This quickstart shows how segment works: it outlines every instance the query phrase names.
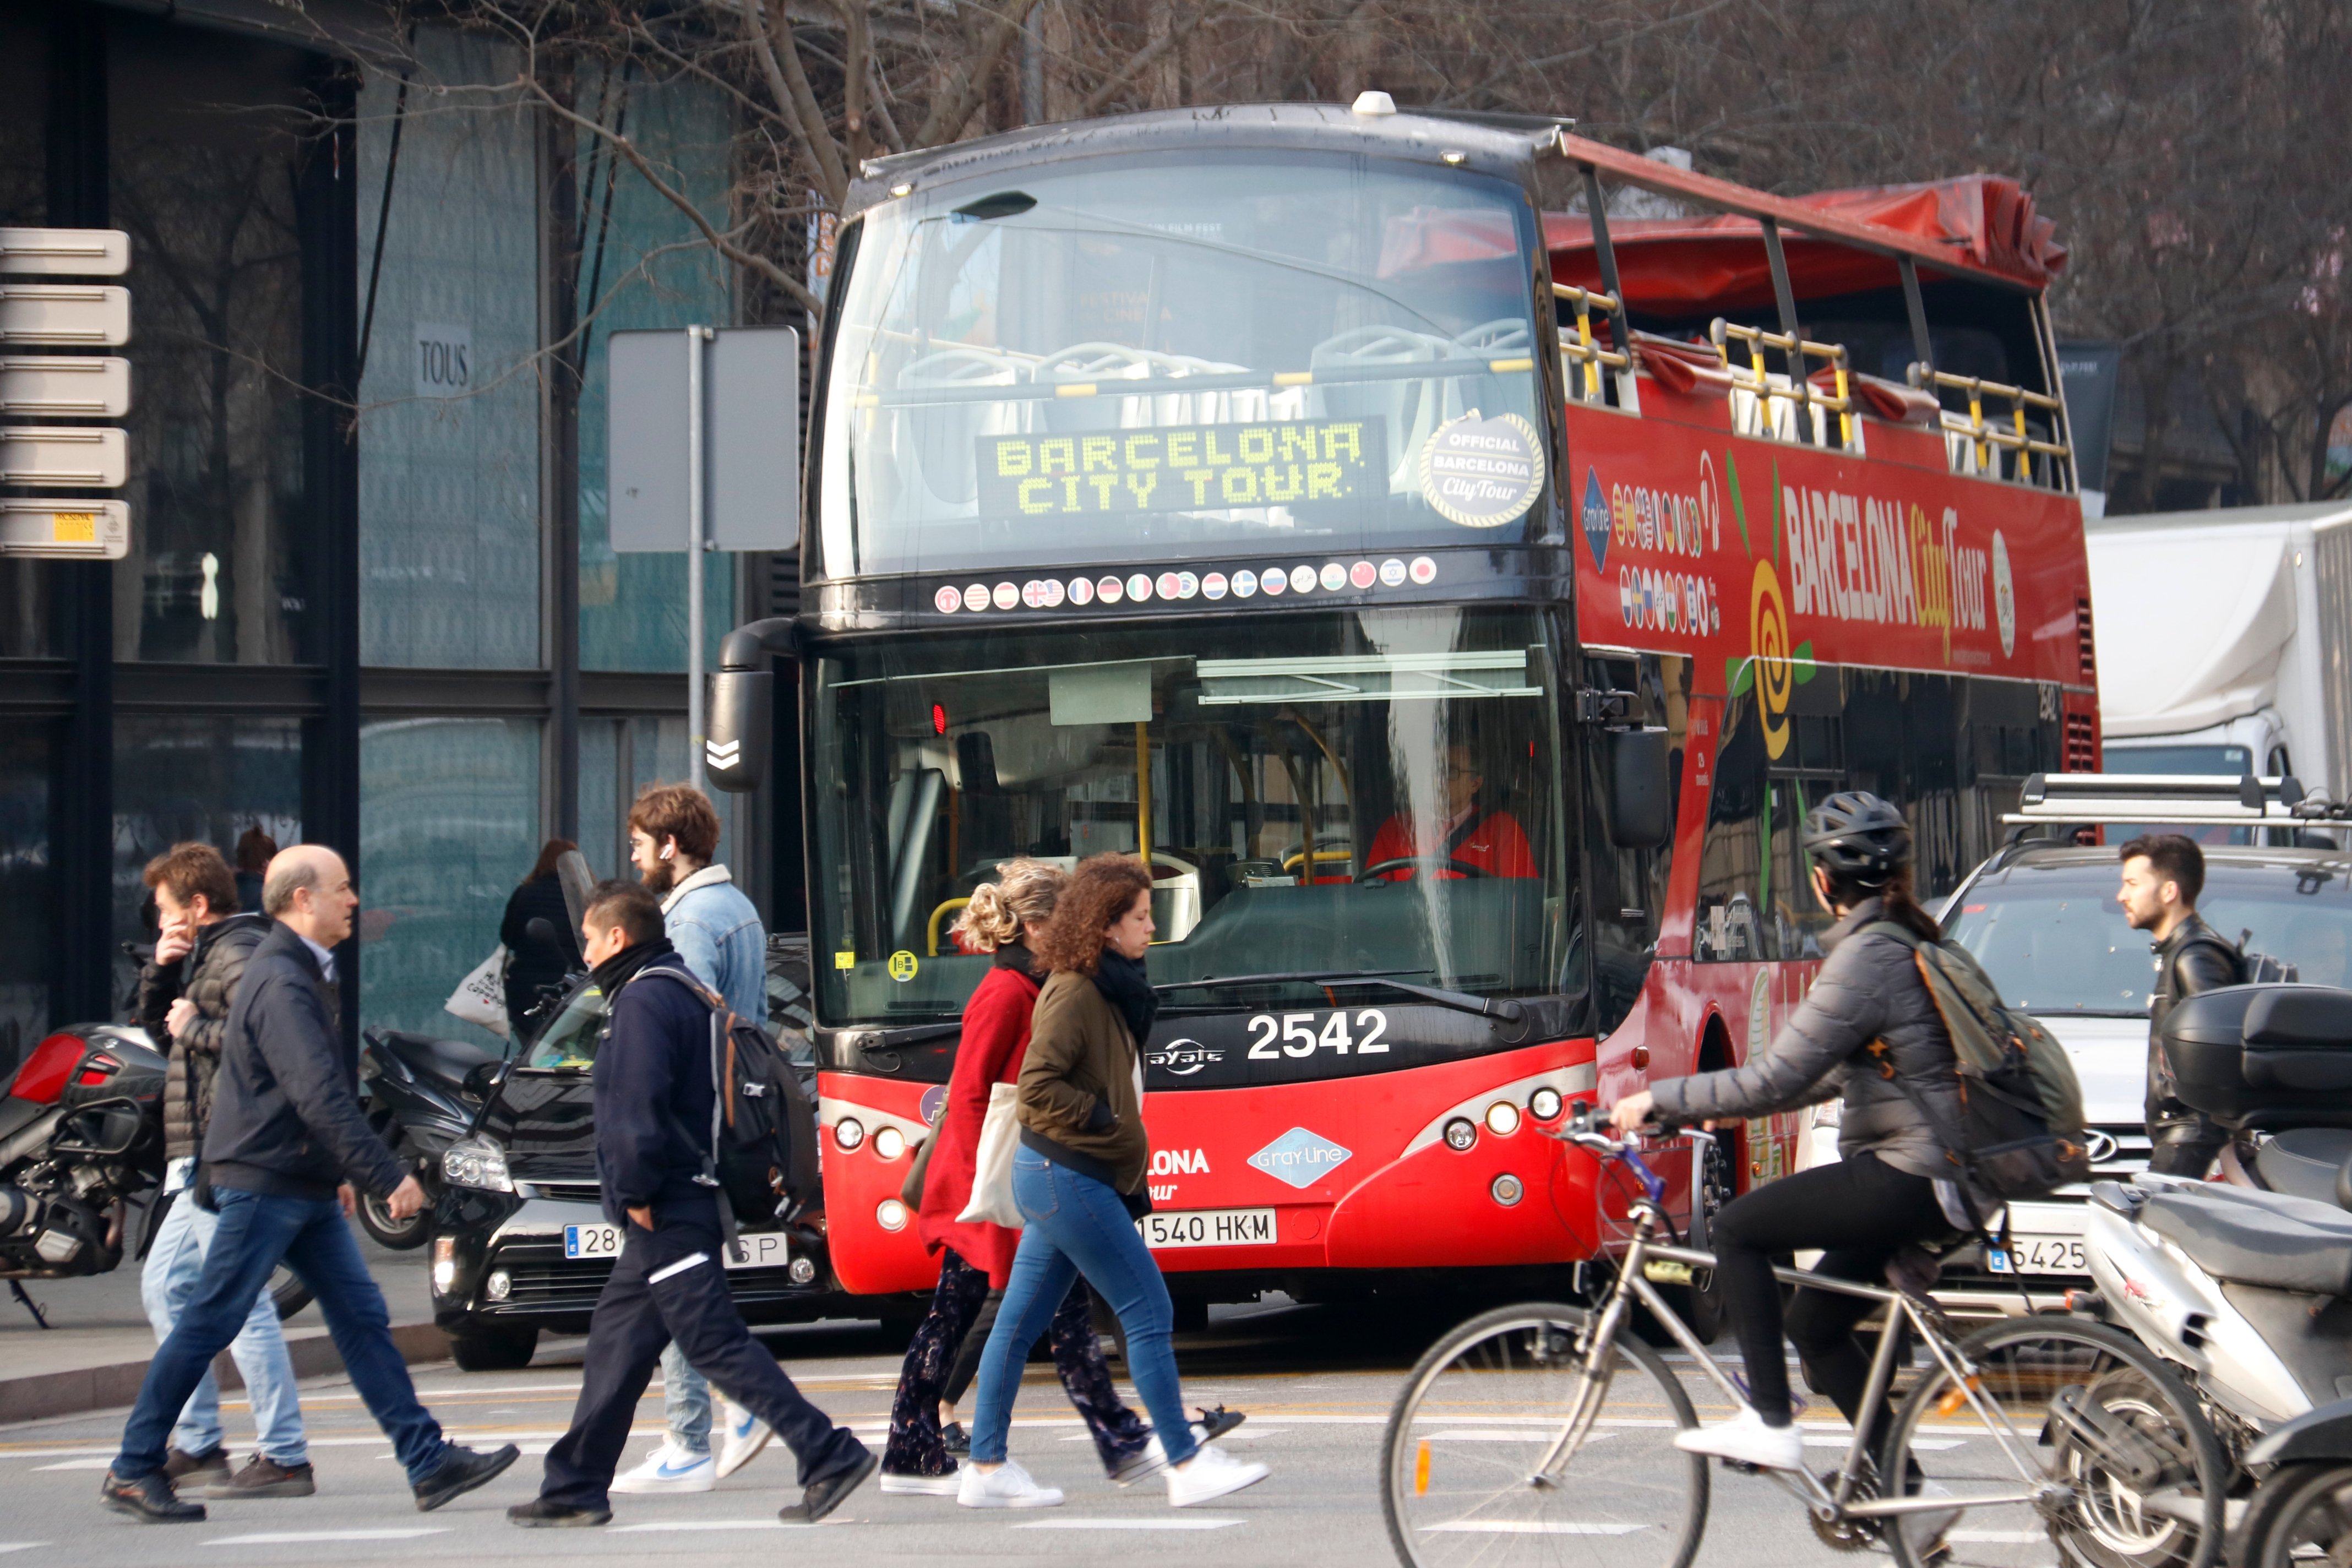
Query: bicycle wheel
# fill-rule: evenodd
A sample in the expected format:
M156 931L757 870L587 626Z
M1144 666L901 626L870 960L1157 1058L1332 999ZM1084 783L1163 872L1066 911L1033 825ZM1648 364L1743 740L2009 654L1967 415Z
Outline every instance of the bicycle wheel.
M1931 1356L1897 1415L1881 1455L1881 1477L1913 1474L1949 1493L1954 1512L1941 1538L1952 1555L1941 1562L1988 1568L2212 1568L2223 1546L2223 1499L2230 1473L2217 1438L2179 1377L2136 1341L2105 1325L2057 1317L2032 1317L1996 1324L1967 1338L1958 1349L1973 1373L1963 1388ZM1884 1531L1901 1568L1919 1568L1934 1548L1933 1530Z
M1425 1353L1411 1373L1387 1423L1382 1467L1382 1507L1393 1545L1407 1568L1687 1568L1700 1542L1709 1502L1706 1462L1672 1447L1675 1432L1697 1425L1691 1401L1665 1363L1624 1326L1617 1334L1605 1375L1594 1383L1578 1346L1592 1314L1563 1304L1530 1303L1495 1310L1460 1325Z

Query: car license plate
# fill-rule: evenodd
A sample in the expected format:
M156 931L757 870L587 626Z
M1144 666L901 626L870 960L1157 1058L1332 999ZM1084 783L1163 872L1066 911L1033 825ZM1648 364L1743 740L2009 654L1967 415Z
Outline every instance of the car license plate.
M1989 1271L1999 1274L2086 1275L2088 1271L2083 1239L2077 1237L2011 1235L2011 1247L2005 1249L1988 1244L1985 1252Z
M624 1240L621 1226L609 1223L566 1226L564 1233L564 1255L569 1259L617 1258ZM787 1237L779 1233L746 1233L729 1249L728 1268L781 1268L789 1262Z
M1139 1231L1150 1247L1158 1248L1272 1245L1276 1239L1274 1208L1248 1208L1166 1212L1149 1215L1137 1222Z

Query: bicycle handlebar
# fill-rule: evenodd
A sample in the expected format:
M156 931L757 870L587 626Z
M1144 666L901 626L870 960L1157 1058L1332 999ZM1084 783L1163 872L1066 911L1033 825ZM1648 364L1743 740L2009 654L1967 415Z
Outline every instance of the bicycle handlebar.
M1557 1131L1546 1134L1588 1150L1602 1160L1615 1160L1625 1166L1640 1180L1652 1203L1664 1203L1665 1183L1647 1165L1632 1140L1612 1137L1603 1130L1611 1126L1604 1115L1590 1111L1566 1119ZM1686 1135L1696 1144L1712 1143L1714 1135L1698 1128L1685 1128L1671 1119L1657 1119L1642 1129L1647 1134L1665 1138Z

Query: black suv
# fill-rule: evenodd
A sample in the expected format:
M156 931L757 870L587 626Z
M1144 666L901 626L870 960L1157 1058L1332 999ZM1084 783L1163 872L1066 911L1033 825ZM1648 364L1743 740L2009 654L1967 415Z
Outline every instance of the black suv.
M604 1216L595 1167L589 1074L607 1016L606 999L584 975L573 981L548 1024L488 1096L472 1133L443 1155L443 1193L436 1215L430 1288L436 1321L449 1336L457 1365L468 1371L518 1368L530 1362L541 1332L582 1333L619 1249L619 1230ZM746 1232L729 1263L731 1291L747 1321L758 1325L842 1315L845 1303L815 1229L804 1223L791 1231ZM814 1061L807 1046L806 945L803 938L772 937L768 965L772 1027L814 1083Z

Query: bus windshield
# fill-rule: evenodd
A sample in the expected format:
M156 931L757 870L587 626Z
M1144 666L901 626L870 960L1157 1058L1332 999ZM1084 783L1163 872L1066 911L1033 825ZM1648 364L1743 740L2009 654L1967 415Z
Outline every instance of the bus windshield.
M1305 972L1377 973L1486 995L1557 991L1567 952L1557 678L1548 622L1531 611L1450 608L1288 616L1073 633L1024 631L866 645L814 659L813 910L824 1021L910 1025L955 1016L991 960L961 951L951 927L966 899L1009 856L1030 855L1068 865L1095 853L1150 854L1158 930L1148 962L1156 982ZM1231 1000L1193 991L1174 999L1186 1006Z
M870 211L845 265L823 431L816 577L843 578L1036 562L1160 560L1311 547L1359 552L1507 524L1526 515L1543 491L1531 290L1534 217L1523 193L1498 180L1353 158L1188 154L1181 158L1087 158L924 191ZM1442 512L1423 496L1434 442L1442 473L1476 464L1487 483Z

